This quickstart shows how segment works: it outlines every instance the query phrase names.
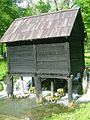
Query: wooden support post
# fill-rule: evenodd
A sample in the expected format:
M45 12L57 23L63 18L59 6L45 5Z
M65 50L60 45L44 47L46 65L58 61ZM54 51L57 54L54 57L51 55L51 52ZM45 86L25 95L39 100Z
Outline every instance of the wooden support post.
M21 86L22 95L24 95L24 85L23 80L23 76L21 76L21 83L22 81Z
M13 98L14 97L13 92L13 76L12 75L8 75L7 78L7 92L8 98Z
M72 90L72 83L73 75L71 75L68 79L68 99L69 103L73 101Z
M53 98L54 94L54 82L55 81L51 80L51 95Z
M36 76L34 76L35 85L36 97L36 102L38 103L42 103L43 101L42 92L41 85L41 81L40 77Z

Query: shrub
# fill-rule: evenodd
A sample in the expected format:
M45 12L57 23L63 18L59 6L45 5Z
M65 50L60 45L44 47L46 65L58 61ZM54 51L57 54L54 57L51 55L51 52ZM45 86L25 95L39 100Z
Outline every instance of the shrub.
M0 80L0 90L1 92L3 90L3 86Z
M0 60L0 80L3 80L4 78L7 74L7 65L6 60L2 60L4 59Z

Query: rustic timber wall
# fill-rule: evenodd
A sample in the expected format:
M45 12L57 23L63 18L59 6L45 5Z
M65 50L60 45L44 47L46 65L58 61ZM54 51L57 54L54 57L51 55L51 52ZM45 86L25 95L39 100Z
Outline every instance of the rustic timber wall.
M37 64L38 72L43 73L59 73L63 75L64 73L64 75L69 73L68 69L69 67L67 60L67 48L65 43L54 43L50 44L37 45Z
M68 55L69 53L69 48L68 50L69 43L65 43L67 42L63 43L58 43L42 44L38 44L34 45L36 44L24 45L19 46L17 45L13 46L9 46L8 48L8 52L9 64L10 65L9 67L10 73L31 73L29 72L35 73L33 72L42 73L40 74L44 73L49 74L54 73L52 74L57 73L55 74L60 73L62 75L68 75L70 73L69 69L70 71L70 67L69 60L70 62L69 58L70 59Z
M71 69L71 73L74 74L79 72L83 72L84 68L84 63L83 50L83 45L82 41L78 41L78 45L76 42L77 41L72 41L74 42L70 44L70 57Z
M8 52L9 65L11 65L9 67L10 73L23 73L34 72L35 70L34 62L34 58L33 53L34 55L33 51L34 53L33 49L33 45L23 45L19 46L12 46L10 47L9 45L8 49L7 53Z

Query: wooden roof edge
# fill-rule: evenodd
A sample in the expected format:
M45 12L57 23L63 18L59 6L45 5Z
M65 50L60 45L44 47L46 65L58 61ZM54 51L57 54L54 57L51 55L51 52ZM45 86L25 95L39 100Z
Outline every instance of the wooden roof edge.
M46 40L47 38L34 38L34 39L27 39L27 40L22 40L22 39L19 39L18 41L17 40L16 41L6 41L7 42L1 41L0 43L15 43L15 42L26 42L27 41L27 42L33 42L44 39L43 40ZM70 37L70 35L67 36L61 36L60 38L62 39L62 38L67 38ZM48 37L48 39L53 39L56 38L56 37ZM57 38L59 38L57 37Z

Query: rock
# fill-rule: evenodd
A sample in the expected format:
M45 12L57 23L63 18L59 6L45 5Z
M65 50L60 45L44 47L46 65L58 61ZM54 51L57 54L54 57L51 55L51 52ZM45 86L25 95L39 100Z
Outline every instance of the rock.
M90 83L88 83L88 88L86 94L84 94L75 102L89 102L90 100Z
M29 118L25 118L24 120L31 120Z
M52 96L46 96L45 99L50 102L57 101L56 97Z
M36 97L36 94L32 93L33 94L29 94L29 98L31 99Z
M42 91L42 93L43 97L50 96L51 95L51 91L47 91L49 90L45 91Z

